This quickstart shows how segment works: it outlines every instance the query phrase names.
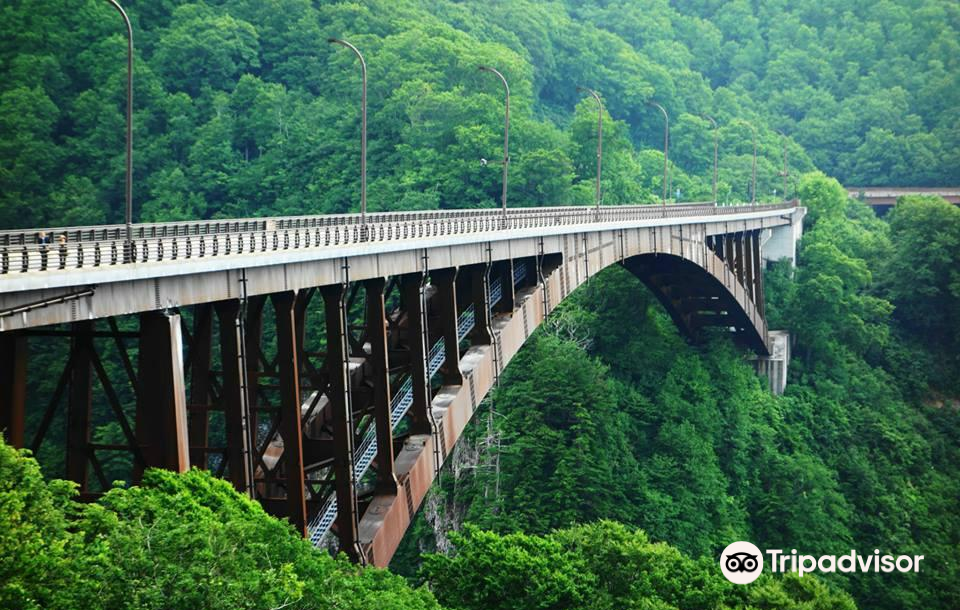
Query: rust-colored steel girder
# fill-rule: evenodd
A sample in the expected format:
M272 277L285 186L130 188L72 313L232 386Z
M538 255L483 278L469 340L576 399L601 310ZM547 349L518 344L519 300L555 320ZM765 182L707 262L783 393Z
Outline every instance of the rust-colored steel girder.
M304 470L301 427L301 414L297 340L294 306L296 294L291 291L271 295L276 318L277 344L277 365L279 377L280 402L279 411L279 433L283 442L281 461L274 468L283 467L283 484L286 494L286 517L302 535L306 536L307 513L305 499L305 475Z
M222 379L222 390L220 396L220 405L224 414L226 445L226 465L230 481L239 492L253 496L253 473L252 450L254 446L248 402L248 394L244 386L246 359L241 336L241 304L239 300L229 300L215 303L215 308L219 326Z
M357 497L357 484L354 460L354 445L355 426L351 396L351 388L347 316L345 298L346 284L336 284L320 288L324 303L327 340L327 365L330 382L328 396L332 410L335 485L338 509L336 525L341 551L347 554L352 560L363 563L365 559L358 538L359 512Z
M28 349L27 336L23 333L0 333L0 429L3 433L7 443L17 448L24 447L24 433L26 390L26 381Z
M370 350L369 361L370 365L369 378L373 388L373 401L377 443L376 469L377 471L376 494L397 494L398 484L395 472L393 434L391 419L391 393L389 369L386 314L384 296L386 283L384 277L364 281L366 301L366 327Z
M140 341L138 375L139 393L136 412L136 438L146 462L135 469L134 480L138 481L142 477L143 466L164 468L184 473L190 466L185 387L183 372L181 322L179 315L155 311L140 314Z

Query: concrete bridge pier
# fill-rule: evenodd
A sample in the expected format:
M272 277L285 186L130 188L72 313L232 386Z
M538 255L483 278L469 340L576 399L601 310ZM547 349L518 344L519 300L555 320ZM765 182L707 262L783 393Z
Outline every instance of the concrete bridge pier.
M754 358L754 365L759 375L768 381L770 391L775 395L783 395L787 384L788 369L791 357L790 346L790 335L788 331L774 330L769 330L768 337L769 355L765 356L759 355Z

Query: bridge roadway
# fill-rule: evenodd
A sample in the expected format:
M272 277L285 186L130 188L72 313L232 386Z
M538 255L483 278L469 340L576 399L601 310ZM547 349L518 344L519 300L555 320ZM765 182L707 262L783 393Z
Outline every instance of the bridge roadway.
M696 340L707 326L721 328L761 356L767 353L767 331L763 313L762 262L792 255L804 211L795 201L776 205L719 207L707 203L660 206L564 207L494 210L374 214L362 228L354 215L135 225L134 249L125 254L122 226L47 231L68 236L65 244L37 244L38 230L0 232L0 425L14 444L38 449L65 402L67 476L78 483L84 497L94 497L107 487L101 460L106 451L128 451L134 459L133 481L150 465L182 470L192 465L213 469L276 515L284 516L317 544L337 546L356 560L385 566L470 416L524 341L561 300L607 265L622 264L650 288L685 335ZM26 397L28 341L69 336L70 352L52 397ZM91 442L92 421L118 420L127 442L110 445ZM119 351L126 377L111 380L100 359L109 338ZM46 403L40 427L29 444L24 437L24 409ZM121 331L117 319L137 315L139 332ZM272 304L275 333L263 331L267 302ZM129 385L135 405L122 404L116 387ZM129 340L137 342L138 367L125 352ZM322 297L322 313L310 314L317 293Z

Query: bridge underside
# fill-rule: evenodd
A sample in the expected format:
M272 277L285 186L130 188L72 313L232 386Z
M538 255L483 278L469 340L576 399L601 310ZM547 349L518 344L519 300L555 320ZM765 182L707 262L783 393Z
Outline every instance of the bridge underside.
M726 328L738 342L761 354L767 353L760 245L763 225L715 223L585 232L520 241L506 249L475 248L477 260L455 266L439 252L414 250L413 269L397 274L370 273L370 266L348 258L336 259L333 282L140 311L135 318L111 317L0 333L0 424L13 444L38 450L56 421L62 421L63 436L49 439L66 447L66 475L79 484L83 497L94 498L110 485L104 467L117 452L130 457L134 482L146 467L212 469L320 545L337 547L356 560L386 566L436 475L478 405L527 338L562 299L603 268L621 263L651 289L684 334L695 341L706 327ZM46 395L28 396L27 343L40 337L70 342L55 388ZM109 442L94 441L93 429L106 423L118 423L123 438ZM43 415L27 440L23 417L27 405L41 404ZM107 357L120 361L121 367L103 367ZM126 352L138 346L136 359Z

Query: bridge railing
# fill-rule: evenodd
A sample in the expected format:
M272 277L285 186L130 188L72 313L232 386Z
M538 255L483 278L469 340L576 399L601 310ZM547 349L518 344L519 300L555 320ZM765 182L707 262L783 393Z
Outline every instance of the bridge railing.
M11 231L0 237L0 276L34 272L47 272L99 268L134 263L164 263L213 257L268 253L311 248L323 248L488 232L649 219L732 214L757 210L759 206L715 206L711 203L688 203L684 204L590 207L564 206L510 209L505 216L501 210L492 209L418 212L395 212L369 215L366 226L361 226L357 215L314 216L135 225L134 238L130 252L126 252L125 231L114 226L73 228L55 235L66 234L66 241L61 243L25 243L25 234L37 235L40 231L27 231L12 239ZM765 209L791 208L795 204L787 203L761 206Z

